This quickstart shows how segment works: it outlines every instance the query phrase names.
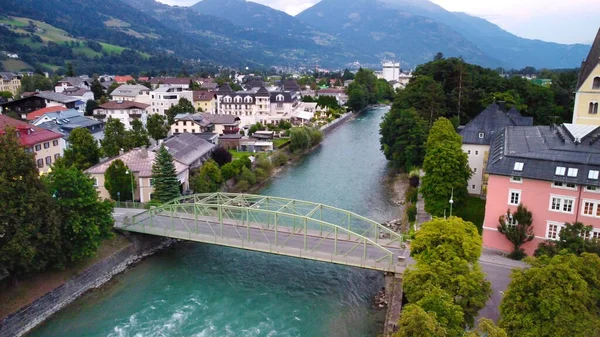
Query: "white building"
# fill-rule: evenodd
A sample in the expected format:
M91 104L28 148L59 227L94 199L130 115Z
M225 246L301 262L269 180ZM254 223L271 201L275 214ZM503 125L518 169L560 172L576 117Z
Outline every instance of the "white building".
M178 87L168 86L164 85L154 90L149 93L150 97L150 102L147 104L150 104L149 113L154 114L158 113L159 114L165 115L167 110L173 106L178 104L181 98L186 98L189 102L193 104L193 91L182 89L184 88ZM191 110L190 113L194 113Z
M90 90L91 86L90 80L84 79L80 78L82 77L66 77L55 84L54 91L57 93L62 93L66 89L70 89L75 88L84 89Z
M111 99L115 101L133 101L150 105L151 102L150 97L150 89L142 85L131 85L125 84L116 88L110 95Z
M382 77L389 82L394 80L398 80L400 73L400 63L396 62L386 61L382 63L383 70L382 71Z
M135 119L140 119L145 126L146 124L148 113L149 105L141 103L129 101L112 101L101 105L94 110L94 116L95 118L106 122L109 117L119 119L125 126L127 130L131 130L131 122Z

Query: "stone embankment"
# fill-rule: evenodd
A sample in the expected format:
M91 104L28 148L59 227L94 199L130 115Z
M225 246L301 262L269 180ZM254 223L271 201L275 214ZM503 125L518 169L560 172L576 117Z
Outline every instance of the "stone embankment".
M10 337L21 336L25 334L86 292L92 289L97 288L109 281L112 277L124 271L130 266L138 262L142 259L172 244L175 240L143 235L129 234L132 243L112 255L92 265L83 272L19 310L8 316L0 322L0 337Z

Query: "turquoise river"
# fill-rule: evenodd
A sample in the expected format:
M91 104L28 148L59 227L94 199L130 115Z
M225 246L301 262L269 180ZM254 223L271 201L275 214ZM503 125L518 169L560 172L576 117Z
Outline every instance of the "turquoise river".
M372 298L383 285L383 275L377 272L293 258L196 243L182 243L145 260L99 289L86 294L36 329L28 336L111 336L143 337L148 336L281 336L333 336L376 336L382 332L384 312L371 309ZM367 111L333 131L314 152L280 173L260 194L287 197L324 203L350 210L378 221L385 221L396 217L397 208L390 202L389 174L385 159L379 149L379 124L386 108L375 108Z

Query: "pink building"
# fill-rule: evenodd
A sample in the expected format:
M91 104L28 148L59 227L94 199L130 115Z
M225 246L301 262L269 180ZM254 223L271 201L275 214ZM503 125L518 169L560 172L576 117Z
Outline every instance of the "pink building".
M492 141L486 172L489 176L487 192L486 212L483 228L483 242L485 247L507 252L512 251L512 244L497 230L500 216L506 214L508 209L514 212L519 204L523 204L533 215L533 227L535 239L524 246L526 253L532 255L540 242L558 239L560 231L566 222L579 222L594 227L591 237L600 238L600 141L600 127L583 125L564 124L560 126L512 126L497 134Z

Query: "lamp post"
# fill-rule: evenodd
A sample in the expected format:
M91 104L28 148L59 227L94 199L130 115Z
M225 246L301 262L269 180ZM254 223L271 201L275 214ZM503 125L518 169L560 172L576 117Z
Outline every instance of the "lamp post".
M128 170L127 169L126 174L129 174L131 178L131 184L132 198L133 206L135 209L135 205L134 188L133 171Z
M452 188L451 197L449 201L450 205L450 218L452 215L452 209L454 201L453 198L453 186Z
M118 204L120 208L120 191L117 191L118 200Z

